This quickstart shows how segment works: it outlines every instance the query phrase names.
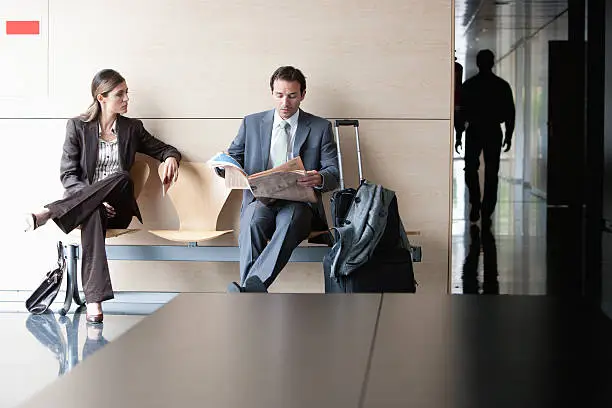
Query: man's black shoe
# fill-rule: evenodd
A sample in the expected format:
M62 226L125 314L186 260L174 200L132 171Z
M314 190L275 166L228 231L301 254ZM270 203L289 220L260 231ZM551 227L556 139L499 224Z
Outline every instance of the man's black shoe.
M470 221L474 223L477 222L480 218L480 212L478 208L476 207L472 207L470 213Z
M240 286L237 282L232 282L228 285L227 290L228 293L243 293L247 292L252 293L267 293L267 289L259 277L255 276L247 278L244 286Z
M267 293L267 289L264 284L258 276L252 276L248 278L247 278L245 282L244 291L246 292Z
M490 229L492 225L492 220L491 216L485 215L483 215L482 224L482 226L483 230Z

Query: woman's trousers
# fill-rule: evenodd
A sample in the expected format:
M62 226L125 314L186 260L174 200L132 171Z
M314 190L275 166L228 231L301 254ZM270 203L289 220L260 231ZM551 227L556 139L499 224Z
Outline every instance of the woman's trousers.
M127 228L135 215L142 224L142 219L134 195L134 188L128 172L120 171L111 175L104 179L87 186L63 199L56 201L45 206L50 212L51 218L64 233L68 234L74 229L80 226L81 230L81 237L82 279L86 302L95 303L111 299L114 297L109 271L105 247L105 236L108 228ZM102 202L106 202L114 208L116 215L110 219Z

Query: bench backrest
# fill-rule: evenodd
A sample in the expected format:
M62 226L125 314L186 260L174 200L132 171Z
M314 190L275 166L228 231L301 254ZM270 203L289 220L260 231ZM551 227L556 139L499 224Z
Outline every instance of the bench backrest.
M134 197L138 198L144 187L147 181L150 174L150 168L149 164L145 161L137 158L134 162L132 167L130 171L130 176L133 182L134 188Z
M181 161L178 179L169 189L167 193L174 206L178 216L181 230L216 230L218 217L231 191L225 187L225 182L205 163ZM158 168L158 174L162 179L164 168L163 162Z

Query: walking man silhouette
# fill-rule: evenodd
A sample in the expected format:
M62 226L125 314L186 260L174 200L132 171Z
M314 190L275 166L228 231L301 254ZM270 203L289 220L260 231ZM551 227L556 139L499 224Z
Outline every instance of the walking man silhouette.
M511 87L508 82L493 73L495 57L491 50L481 50L477 55L477 64L479 73L465 81L461 87L455 123L456 137L455 149L458 154L462 144L462 134L466 132L465 161L465 182L469 191L470 211L470 222L477 222L482 215L482 223L490 223L497 201L498 177L501 149L506 152L510 151L515 124L515 106ZM484 193L481 200L481 194L478 174L481 152L483 152L485 169L484 186ZM505 132L502 134L500 123L504 123Z

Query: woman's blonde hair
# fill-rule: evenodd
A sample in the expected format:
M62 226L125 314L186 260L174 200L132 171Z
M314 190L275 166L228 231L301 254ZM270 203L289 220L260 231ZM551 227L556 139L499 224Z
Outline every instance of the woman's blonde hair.
M119 85L125 82L125 80L117 71L110 69L105 69L98 72L94 77L91 84L91 92L93 99L93 101L86 111L86 112L81 115L82 120L86 122L97 120L100 114L101 110L100 104L96 97L100 94L105 97L108 96L109 92Z

